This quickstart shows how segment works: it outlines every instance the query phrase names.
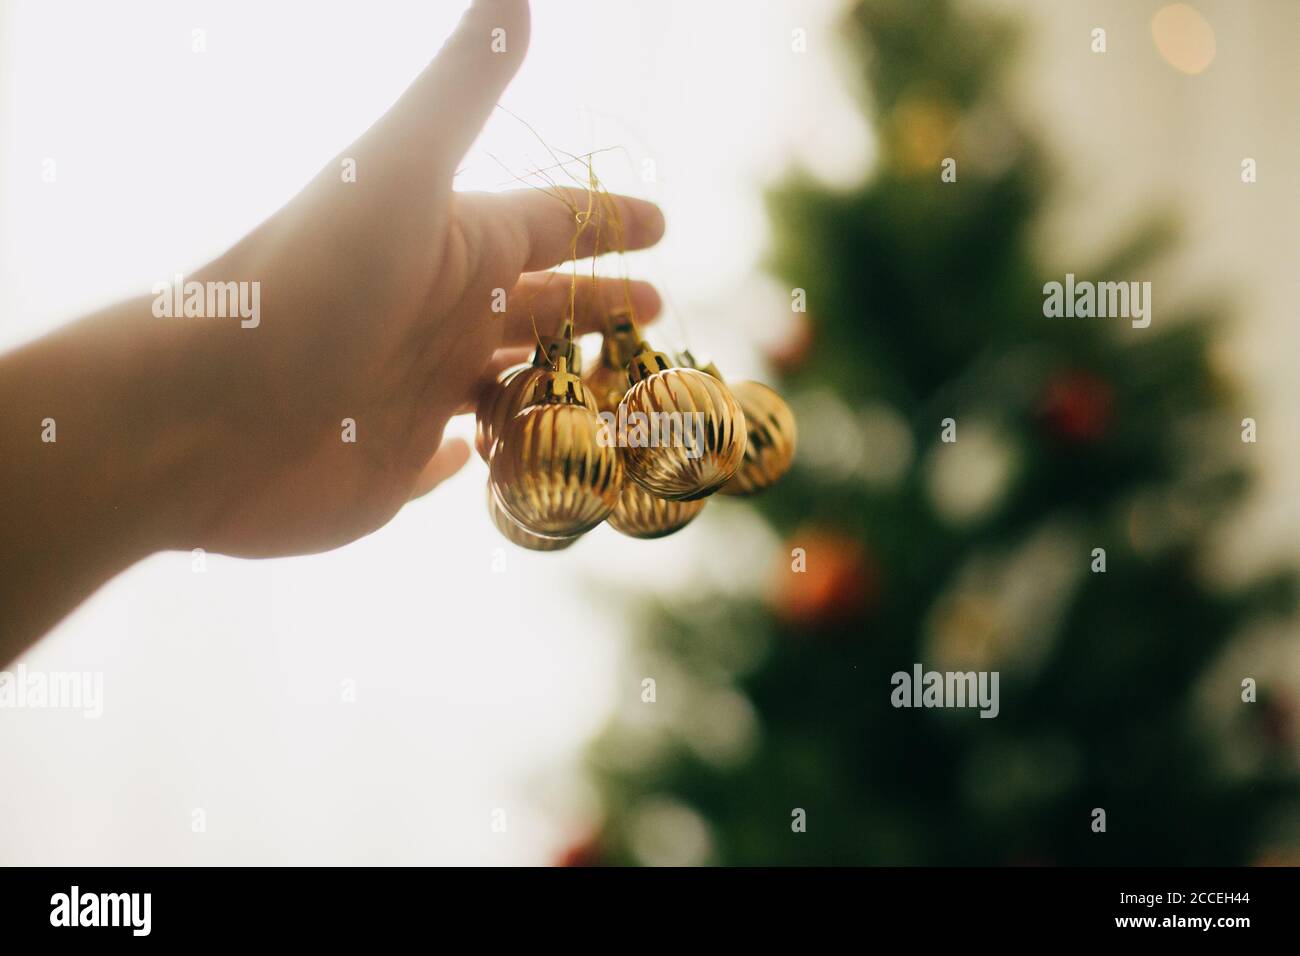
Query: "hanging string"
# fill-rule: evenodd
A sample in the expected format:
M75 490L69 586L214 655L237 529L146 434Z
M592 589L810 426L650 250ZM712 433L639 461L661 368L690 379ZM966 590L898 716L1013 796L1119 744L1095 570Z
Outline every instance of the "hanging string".
M639 332L638 320L627 263L625 225L618 204L595 172L594 156L615 150L627 151L621 147L605 147L582 154L574 154L551 146L531 124L499 103L498 108L524 126L545 150L552 161L551 165L538 167L520 176L494 155L488 154L510 176L510 181L542 192L565 205L574 219L574 233L569 245L570 278L567 308L559 333L571 336L576 332L576 317L578 274L578 250L589 230L593 230L590 279L592 299L599 301L601 276L595 259L603 253L616 253L618 274L612 281L621 281L623 305ZM687 348L689 339L683 317L662 283L657 283L664 292L681 345ZM529 296L527 303L531 326L541 354L547 354L537 322L533 302L540 289ZM612 332L611 310L600 309L605 334ZM572 181L573 187L565 188L554 174L560 174ZM578 203L571 197L575 188L582 191L584 202ZM581 166L584 176L580 178L574 167ZM548 354L548 362L555 367Z

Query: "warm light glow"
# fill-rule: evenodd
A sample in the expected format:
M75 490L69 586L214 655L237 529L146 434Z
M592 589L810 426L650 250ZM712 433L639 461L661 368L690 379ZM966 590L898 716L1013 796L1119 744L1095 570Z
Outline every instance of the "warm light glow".
M1164 7L1155 14L1151 23L1154 42L1164 60L1183 73L1198 74L1204 71L1214 59L1216 51L1216 42L1214 30L1202 14L1186 4L1176 3Z

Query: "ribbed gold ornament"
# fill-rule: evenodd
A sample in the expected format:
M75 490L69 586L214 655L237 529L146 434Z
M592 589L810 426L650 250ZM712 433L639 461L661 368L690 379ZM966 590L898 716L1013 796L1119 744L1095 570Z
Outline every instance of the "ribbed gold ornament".
M505 370L498 377L494 386L483 391L476 412L475 448L484 461L488 461L497 437L507 421L521 409L523 400L529 394L537 379L545 373L544 369L522 364Z
M744 412L721 380L696 369L672 366L665 355L645 349L632 360L630 373L633 384L624 399L628 425L623 450L627 474L653 495L673 500L692 500L709 496L733 477L743 461L746 439ZM638 434L643 423L657 422L658 436L652 432ZM637 413L649 416L668 414L668 419L641 418ZM688 438L694 437L699 447L691 447ZM665 437L664 424L672 431ZM691 416L690 429L684 416Z
M625 481L617 506L607 520L609 525L621 533L635 538L650 539L667 536L679 530L692 521L704 507L706 500L702 498L690 501L674 501L656 497L633 481Z
M630 386L628 365L639 350L641 337L629 310L623 309L614 312L608 317L606 330L603 337L600 358L586 374L583 379L594 395L599 411L616 412Z
M487 488L487 504L490 517L499 532L512 543L525 549L542 552L562 550L576 542L580 536L564 537L549 537L535 534L522 526L509 515L499 503L490 482Z
M504 510L527 530L544 536L569 537L582 534L605 520L616 505L623 481L623 466L611 436L602 437L603 426L594 411L594 400L579 379L568 372L563 358L554 377L535 386L530 402L503 426L490 455L490 482Z
M626 371L620 371L602 364L595 367L585 376L584 381L595 398L598 410L612 412L616 411L628 388L628 379Z
M503 427L522 409L532 395L537 385L554 377L557 359L566 358L568 369L576 373L581 363L580 349L572 339L572 324L566 321L559 334L552 337L544 337L535 352L531 363L515 366L502 372L494 386L486 389L480 398L476 411L476 426L475 447L485 462L489 461L492 448Z
M724 494L742 496L756 493L772 485L788 470L795 452L797 433L795 418L789 406L776 391L760 383L749 381L729 382L730 391L743 410L748 434L743 463L734 477L719 490Z

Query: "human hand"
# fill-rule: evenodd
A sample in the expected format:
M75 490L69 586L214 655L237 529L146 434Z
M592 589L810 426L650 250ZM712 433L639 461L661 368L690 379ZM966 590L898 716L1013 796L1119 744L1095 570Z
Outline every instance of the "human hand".
M312 552L339 546L384 525L411 496L425 492L464 464L469 450L459 439L439 447L447 419L470 404L480 381L534 340L530 311L544 333L556 330L568 305L569 278L544 271L572 257L592 254L601 223L592 223L574 250L576 223L569 205L542 191L527 189L498 194L456 193L451 188L455 169L523 58L529 27L527 0L477 0L441 52L388 113L282 209L227 253L190 278L201 282L259 281L262 317L256 329L234 323L170 319L185 372L177 381L214 430L198 450L206 480L192 490L194 521L172 545L254 556ZM662 234L663 220L655 205L613 196L628 250L652 245ZM608 308L625 300L622 282L597 288L580 282L576 315L579 332L595 330ZM658 312L659 299L649 284L633 282L629 291L642 318ZM494 290L506 290L507 312L492 312ZM493 30L503 29L507 52L492 52ZM355 182L345 182L340 170L345 158L355 162ZM355 421L355 442L343 442L343 419ZM575 191L571 201L586 208L587 195Z

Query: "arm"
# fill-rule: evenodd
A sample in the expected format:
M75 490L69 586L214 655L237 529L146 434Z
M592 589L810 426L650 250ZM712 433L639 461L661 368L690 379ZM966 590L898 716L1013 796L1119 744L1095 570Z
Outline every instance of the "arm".
M161 393L175 391L175 384L164 384L169 368L167 336L158 336L146 298L101 312L0 359L0 601L0 663L8 662L104 581L146 555L186 538L184 504L194 498L195 464L205 440L200 424L169 413Z

